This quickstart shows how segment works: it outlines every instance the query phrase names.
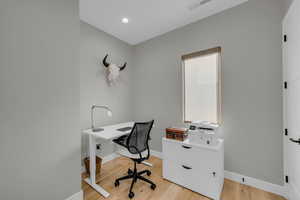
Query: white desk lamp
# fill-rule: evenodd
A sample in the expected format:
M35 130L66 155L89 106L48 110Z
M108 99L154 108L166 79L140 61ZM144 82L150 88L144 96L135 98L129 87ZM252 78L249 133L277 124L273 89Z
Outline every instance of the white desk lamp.
M94 110L95 108L99 108L103 109L107 111L107 114L110 118L112 116L112 112L110 108L107 106L94 105L96 104L92 105L91 110L91 128L93 132L99 132L105 130L102 128L95 128L94 125Z

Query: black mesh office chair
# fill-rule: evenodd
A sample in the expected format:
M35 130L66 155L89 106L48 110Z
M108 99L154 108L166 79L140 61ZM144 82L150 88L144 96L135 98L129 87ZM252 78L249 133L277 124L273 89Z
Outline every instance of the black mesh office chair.
M128 135L122 136L117 139L113 140L113 142L126 148L129 154L126 156L128 157L134 161L134 170L128 169L128 175L117 179L115 181L115 187L119 186L120 182L119 181L127 179L133 179L130 187L129 194L129 198L133 198L134 197L134 193L132 191L134 183L136 183L138 179L139 179L148 183L151 184L151 189L155 190L156 186L153 182L147 179L141 175L146 174L150 177L151 173L149 170L145 170L138 172L136 166L138 164L142 163L143 161L148 159L150 155L149 145L148 144L150 133L151 130L154 122L154 120L153 120L149 122L135 123L133 128L130 134Z

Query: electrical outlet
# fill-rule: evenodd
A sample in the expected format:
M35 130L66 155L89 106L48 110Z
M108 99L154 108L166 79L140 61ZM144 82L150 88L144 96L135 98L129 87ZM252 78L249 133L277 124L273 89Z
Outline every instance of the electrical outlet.
M101 148L101 144L97 144L96 147L97 150L100 150Z

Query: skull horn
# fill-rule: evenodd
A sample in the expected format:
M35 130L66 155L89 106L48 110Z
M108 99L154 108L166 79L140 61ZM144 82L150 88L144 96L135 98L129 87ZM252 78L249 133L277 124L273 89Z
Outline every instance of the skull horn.
M103 60L103 64L105 67L109 67L110 64L109 63L108 64L106 60L108 56L108 55L107 53Z
M122 67L119 67L121 72L123 70L127 67L126 66L127 64L126 61Z

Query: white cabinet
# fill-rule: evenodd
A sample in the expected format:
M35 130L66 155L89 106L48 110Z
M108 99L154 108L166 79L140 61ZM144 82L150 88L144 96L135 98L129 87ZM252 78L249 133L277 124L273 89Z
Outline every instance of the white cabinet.
M218 141L217 145L213 146L202 144L193 144L189 143L189 140L182 142L174 140L163 138L162 144L163 148L163 178L196 192L213 199L218 200L220 199L224 181L224 143L222 139Z

